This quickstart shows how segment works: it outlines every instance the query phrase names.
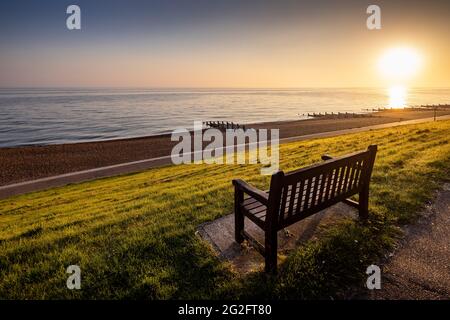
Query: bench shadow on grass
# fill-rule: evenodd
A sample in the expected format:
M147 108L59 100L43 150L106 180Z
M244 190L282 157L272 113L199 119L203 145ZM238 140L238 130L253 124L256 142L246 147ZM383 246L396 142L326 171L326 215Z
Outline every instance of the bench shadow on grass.
M224 292L226 298L236 298L236 293L241 298L254 299L252 298L264 299L288 297L308 298L315 297L327 297L325 293L333 288L333 284L327 286L324 280L324 270L329 268L334 273L329 257L335 256L339 251L346 250L351 253L355 248L348 249L349 244L358 246L353 239L358 239L357 234L352 240L350 235L345 239L332 242L334 248L329 250L334 252L328 256L323 254L317 243L333 228L337 228L347 224L357 229L359 224L357 210L345 204L341 203L288 227L289 235L285 234L282 229L278 234L279 240L279 271L276 276L263 273L264 261L261 255L249 245L239 246L234 240L234 220L232 214L198 226L199 233L205 244L209 246L213 255L214 254L234 271L235 280L233 293L229 296ZM348 269L345 263L350 262L347 254L341 254L343 259L336 259L336 268ZM249 220L246 220L246 232L261 232L259 228L252 228ZM263 241L264 234L251 234L259 241ZM294 282L296 287L295 292L291 295ZM338 245L338 241L345 242ZM358 259L357 255L352 259Z

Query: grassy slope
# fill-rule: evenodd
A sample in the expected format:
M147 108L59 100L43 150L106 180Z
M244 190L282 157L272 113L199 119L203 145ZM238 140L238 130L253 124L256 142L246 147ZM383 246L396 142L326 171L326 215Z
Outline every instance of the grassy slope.
M321 298L336 297L350 285L362 284L365 268L379 258L392 244L397 232L397 225L413 221L420 207L430 198L440 179L445 178L450 168L450 121L446 121L373 131L331 138L286 144L281 146L280 154L282 170L289 170L319 161L321 153L338 155L364 148L371 143L379 143L379 152L372 180L370 209L372 218L367 227L355 222L345 221L331 228L322 240L301 247L285 260L277 278L256 274L242 278L213 256L207 247L194 234L196 226L231 212L233 203L231 179L237 177L246 179L260 187L267 187L269 178L261 176L257 165L250 166L188 165L159 168L135 174L89 182L16 197L0 201L0 298L141 298L150 299L181 298L235 298L240 297ZM65 284L67 277L65 270L70 263L80 265L82 272L82 290L67 290Z

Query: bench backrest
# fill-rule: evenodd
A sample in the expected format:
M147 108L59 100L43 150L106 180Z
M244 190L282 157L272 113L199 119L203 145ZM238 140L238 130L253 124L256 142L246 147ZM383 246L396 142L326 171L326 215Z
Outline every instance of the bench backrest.
M287 173L285 174L281 171L272 176L269 198L270 207L269 211L269 215L276 215L278 229L282 228L305 218L347 198L362 191L364 188L368 188L376 154L377 149L377 145L372 145L366 150L362 151L324 161L320 163Z

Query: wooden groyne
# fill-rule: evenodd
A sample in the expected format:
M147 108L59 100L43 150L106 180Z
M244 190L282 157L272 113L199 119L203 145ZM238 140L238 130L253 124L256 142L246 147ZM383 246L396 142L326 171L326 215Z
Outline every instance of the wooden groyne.
M351 118L360 118L373 117L373 113L364 113L344 112L336 112L338 113L330 112L326 112L322 113L321 112L317 113L305 113L301 115L305 117L315 118L330 119Z
M431 104L429 105L417 105L407 106L400 108L386 107L382 107L368 108L360 109L364 112L359 113L353 112L330 112L308 113L298 114L301 116L311 118L333 119L346 118L364 118L377 116L376 113L386 111L394 111L398 110L405 111L405 110L410 111L450 111L450 104Z
M431 104L429 105L419 105L405 106L400 108L386 107L382 107L370 108L362 109L363 111L372 112L393 111L398 110L419 111L446 111L450 110L450 105L448 104Z
M361 109L363 112L319 112L298 114L298 116L306 117L310 118L331 119L358 118L363 118L378 117L377 112L390 111L397 111L395 110L403 111L407 110L408 111L450 111L450 104L435 104L433 105L418 105L406 106L401 108L383 107L367 108ZM208 128L215 128L220 130L233 129L241 129L246 130L246 126L237 123L226 121L204 121L203 125Z
M241 125L237 123L226 121L205 121L204 120L203 125L209 128L215 128L220 130L233 129L241 129L246 130L246 126L245 125Z

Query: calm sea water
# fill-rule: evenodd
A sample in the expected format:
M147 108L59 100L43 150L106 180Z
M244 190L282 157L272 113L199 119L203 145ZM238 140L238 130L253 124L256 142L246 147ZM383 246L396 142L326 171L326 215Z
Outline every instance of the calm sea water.
M53 144L145 136L169 132L175 128L192 128L194 120L221 120L242 123L303 119L302 114L310 112L361 112L363 108L386 106L390 104L389 90L377 89L324 89L246 90L178 89L174 90L110 89L0 89L0 147L39 144ZM404 98L406 105L450 103L450 89L410 89Z

